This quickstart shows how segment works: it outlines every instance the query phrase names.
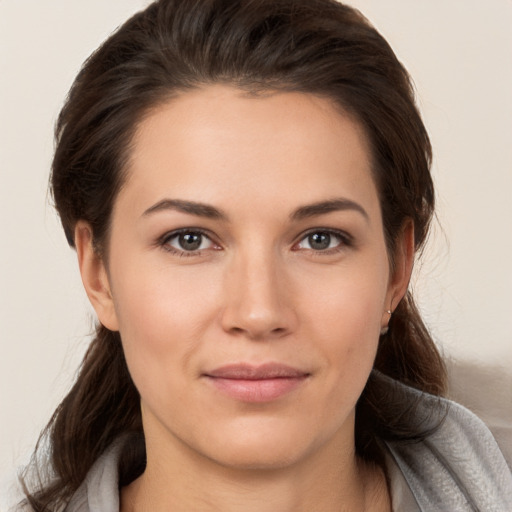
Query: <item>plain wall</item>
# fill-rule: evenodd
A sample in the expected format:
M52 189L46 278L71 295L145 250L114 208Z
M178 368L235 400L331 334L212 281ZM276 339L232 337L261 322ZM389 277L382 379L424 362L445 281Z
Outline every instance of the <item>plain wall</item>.
M424 316L441 348L449 357L512 368L512 48L512 1L508 0L355 0L350 3L361 10L385 36L413 76L418 92L418 100L433 142L435 157L433 172L437 187L439 221L413 284ZM47 196L47 181L53 146L53 125L66 93L83 60L120 23L148 2L141 0L0 0L0 398L0 481L13 476L17 467L26 461L41 430L72 381L92 329L93 317L81 286L74 254L68 247Z

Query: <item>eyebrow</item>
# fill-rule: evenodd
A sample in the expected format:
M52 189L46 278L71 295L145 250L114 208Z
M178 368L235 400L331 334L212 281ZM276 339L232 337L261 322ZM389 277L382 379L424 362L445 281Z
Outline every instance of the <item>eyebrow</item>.
M332 212L352 210L359 213L369 222L369 216L365 209L360 204L348 199L342 198L337 198L331 200L323 201L303 206L299 208L291 214L291 219L296 221L320 215L324 215Z
M147 216L160 211L173 210L206 218L220 220L227 220L227 215L220 210L210 205L192 201L173 199L163 199L146 210L144 212L142 216Z
M201 217L217 220L228 221L228 216L219 209L210 205L203 203L185 200L173 199L163 199L144 211L142 216L144 217L160 211L173 210ZM344 197L310 204L300 207L290 215L291 221L297 221L316 216L323 215L338 211L345 211L350 210L358 212L367 220L369 220L369 216L365 209L359 204Z

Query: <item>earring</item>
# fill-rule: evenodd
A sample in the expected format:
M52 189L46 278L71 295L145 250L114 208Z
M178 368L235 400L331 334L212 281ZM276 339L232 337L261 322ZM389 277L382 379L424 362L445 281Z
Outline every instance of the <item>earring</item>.
M387 325L381 329L380 334L381 336L387 334L389 330L389 326ZM386 312L386 313L390 315L391 318L392 312L392 311L388 309Z

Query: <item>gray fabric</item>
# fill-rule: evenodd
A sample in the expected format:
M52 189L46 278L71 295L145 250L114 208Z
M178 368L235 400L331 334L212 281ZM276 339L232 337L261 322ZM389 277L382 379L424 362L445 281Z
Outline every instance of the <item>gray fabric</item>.
M415 404L415 413L426 416L443 406L448 406L446 416L440 427L424 441L411 443L397 442L387 442L386 468L391 494L394 512L512 512L512 475L492 435L484 424L475 415L457 404L421 393L382 376L378 376L384 386L391 383L410 397L411 403ZM117 467L124 440L116 443L96 462L82 485L66 508L65 512L119 512L119 497Z
M118 468L118 462L123 446L126 441L123 439L114 444L105 454L98 459L88 474L84 482L72 498L64 512L119 512Z
M386 457L386 472L388 480L390 493L392 498L392 507L394 512L400 511L415 512L422 512L401 470L392 457L389 452Z
M427 438L424 442L411 444L403 443L387 443L390 453L401 471L422 512L450 511L465 512L481 511L486 512L512 512L512 474L493 437L481 420L458 404L450 403L449 411L440 429ZM421 407L434 407L439 399L428 396L423 397Z

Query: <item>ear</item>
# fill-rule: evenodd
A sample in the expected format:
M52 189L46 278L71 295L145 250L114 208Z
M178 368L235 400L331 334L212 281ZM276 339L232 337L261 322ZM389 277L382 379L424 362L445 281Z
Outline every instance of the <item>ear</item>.
M404 224L397 240L394 257L394 264L391 272L386 301L386 306L390 311L394 311L402 298L403 298L407 291L411 276L414 262L415 255L414 224L410 218Z
M107 271L103 260L96 250L94 250L92 229L88 223L84 221L78 221L75 228L75 244L82 281L89 299L102 325L113 331L119 330L117 318L116 314Z

